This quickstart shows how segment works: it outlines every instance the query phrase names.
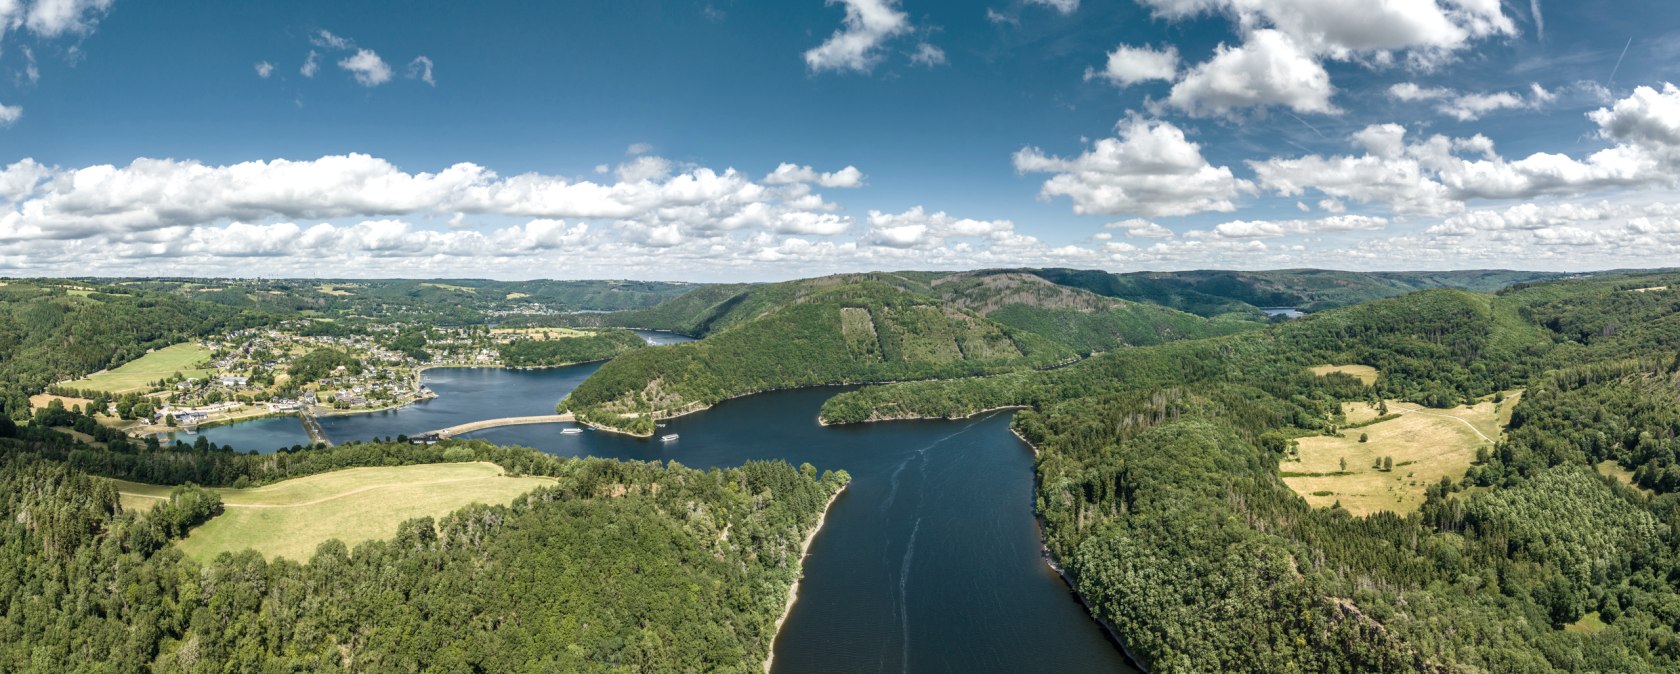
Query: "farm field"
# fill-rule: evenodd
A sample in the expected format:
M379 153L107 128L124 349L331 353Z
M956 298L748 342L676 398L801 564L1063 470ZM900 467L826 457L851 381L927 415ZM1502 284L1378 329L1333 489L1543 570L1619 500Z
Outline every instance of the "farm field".
M503 476L500 466L484 462L347 469L289 480L252 489L215 489L224 498L225 512L195 529L178 544L186 555L205 562L225 551L253 549L270 558L282 557L307 562L319 544L334 537L350 545L394 535L400 522L417 517L439 517L472 503L504 504L537 487L552 483L548 478ZM124 507L147 508L168 495L170 487L117 481Z
M1340 436L1312 436L1299 439L1299 458L1279 463L1284 482L1315 507L1328 507L1337 503L1354 515L1365 515L1384 510L1403 514L1414 511L1423 503L1425 488L1445 477L1455 481L1462 478L1475 459L1477 447L1491 447L1509 423L1511 411L1520 398L1520 392L1507 392L1499 404L1487 398L1475 405L1439 410L1391 400L1386 403L1392 418L1362 427L1344 429ZM1378 418L1377 410L1369 403L1346 403L1343 408L1350 423ZM1391 471L1375 467L1384 458L1393 460ZM1358 441L1363 433L1368 442Z
M561 327L537 327L533 328L495 328L491 330L492 335L517 335L530 339L543 340L591 336L591 332Z
M210 359L211 354L209 350L192 343L182 343L156 350L116 368L64 383L69 387L77 389L89 389L115 393L122 393L142 390L151 382L172 376L177 371L188 377L208 377L214 371L196 366Z
M82 406L84 407L92 403L92 400L85 398L52 395L43 393L29 396L29 404L31 410L39 409L48 407L53 400L59 400L66 409Z

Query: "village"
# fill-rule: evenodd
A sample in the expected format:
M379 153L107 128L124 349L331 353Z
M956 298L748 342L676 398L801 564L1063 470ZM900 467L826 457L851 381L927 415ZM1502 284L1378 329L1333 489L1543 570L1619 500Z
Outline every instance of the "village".
M109 423L137 436L174 432L268 416L291 415L310 417L360 413L393 408L436 397L421 381L421 372L432 367L502 367L499 345L522 339L543 338L517 331L495 331L483 326L443 327L409 324L362 324L351 330L327 321L303 319L269 327L240 329L194 343L179 344L155 351L124 366L53 386L46 398L57 398L66 406L100 411Z

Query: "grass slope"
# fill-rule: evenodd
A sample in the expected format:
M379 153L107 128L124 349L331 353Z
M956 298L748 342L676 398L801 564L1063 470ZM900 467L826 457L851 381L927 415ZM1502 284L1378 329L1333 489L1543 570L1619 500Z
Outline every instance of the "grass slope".
M552 482L549 478L504 476L500 466L484 462L355 468L294 479L252 489L215 489L224 500L225 512L199 527L178 544L187 555L204 562L222 553L251 549L270 557L308 560L320 543L336 538L352 546L362 541L389 538L403 521L417 517L439 517L472 503L507 504L519 495ZM118 482L125 507L168 495L168 487Z
M211 357L210 351L194 343L180 343L156 350L111 370L97 373L65 384L69 388L83 390L96 390L114 393L122 393L144 389L151 382L169 377L178 372L188 377L207 377L214 371L201 366Z
M1394 417L1357 428L1344 429L1339 436L1312 436L1300 438L1298 459L1282 461L1279 468L1285 483L1314 507L1328 507L1337 503L1354 515L1367 515L1381 511L1411 513L1423 504L1426 489L1446 478L1457 483L1473 464L1477 447L1493 447L1521 394L1511 393L1498 404L1486 399L1474 405L1443 409L1422 409L1415 405L1388 400L1387 407ZM1348 421L1375 418L1375 411L1369 403L1346 403ZM1374 466L1384 458L1392 459L1393 469L1385 471ZM1362 434L1369 440L1360 443Z

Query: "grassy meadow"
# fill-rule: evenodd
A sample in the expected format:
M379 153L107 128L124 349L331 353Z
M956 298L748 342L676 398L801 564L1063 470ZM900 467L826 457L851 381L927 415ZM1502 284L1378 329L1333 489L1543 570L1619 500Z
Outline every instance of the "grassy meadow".
M1333 373L1340 373L1355 377L1368 386L1374 384L1378 377L1378 371L1375 367L1364 365L1350 364L1348 365L1323 365L1310 368L1313 373L1319 376L1323 376Z
M181 343L153 351L135 360L118 367L65 383L67 387L118 393L144 390L150 382L169 377L178 371L188 377L208 377L214 370L198 367L210 359L212 352L194 343Z
M518 335L528 339L544 340L583 337L591 336L591 332L562 327L536 327L534 328L495 328L491 331L493 335Z
M1386 403L1392 418L1341 431L1341 436L1310 436L1299 439L1299 458L1279 464L1285 482L1316 508L1338 504L1357 516L1384 510L1400 513L1412 512L1422 504L1427 487L1445 477L1457 482L1474 462L1477 447L1491 447L1509 423L1511 411L1520 397L1520 392L1508 392L1499 404L1487 398L1475 405L1439 410L1391 400ZM1343 409L1350 424L1368 423L1380 417L1377 408L1367 403L1346 403ZM1375 466L1385 458L1392 458L1393 468L1386 471Z
M335 537L351 546L363 541L394 536L399 524L407 519L427 516L438 517L472 503L505 504L532 489L553 482L546 477L505 477L498 465L480 462L348 469L294 479L251 489L214 489L224 500L225 512L195 529L178 544L187 555L204 562L225 551L253 549L272 559L278 556L307 562L320 543ZM147 508L168 495L170 487L117 481L124 507Z

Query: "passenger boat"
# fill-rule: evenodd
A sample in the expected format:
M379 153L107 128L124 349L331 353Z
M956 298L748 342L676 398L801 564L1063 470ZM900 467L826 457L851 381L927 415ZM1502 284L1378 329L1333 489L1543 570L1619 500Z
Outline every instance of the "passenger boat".
M560 432L565 435L579 434L583 433L583 429L579 428L566 428Z
M677 434L669 434L663 436L660 438L662 442L668 442L677 440L680 436Z

